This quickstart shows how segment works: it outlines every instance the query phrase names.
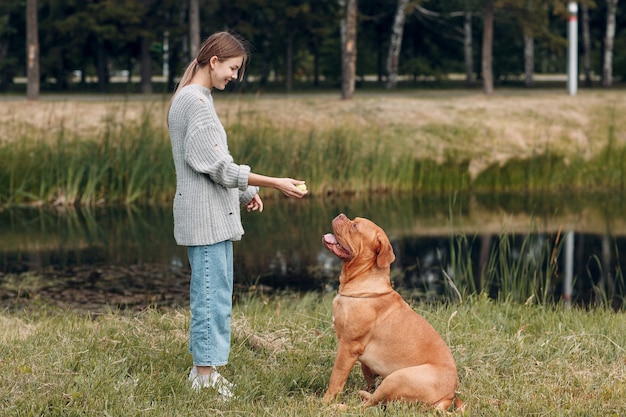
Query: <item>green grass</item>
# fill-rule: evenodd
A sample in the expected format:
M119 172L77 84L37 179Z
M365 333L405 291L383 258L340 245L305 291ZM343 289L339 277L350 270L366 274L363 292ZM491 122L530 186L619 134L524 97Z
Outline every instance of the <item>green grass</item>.
M5 416L122 416L296 416L361 415L372 416L441 415L415 405L391 404L385 409L360 410L356 391L365 384L357 366L351 374L341 399L349 408L343 412L321 403L333 363L336 343L331 324L331 294L285 294L274 296L240 296L233 310L233 339L230 363L222 373L237 384L237 399L223 403L211 392L194 393L185 380L191 364L187 348L188 313L185 309L161 310L150 308L138 313L120 312L88 314L37 305L20 312L6 312L0 316L0 415ZM412 306L437 329L451 348L459 369L460 395L468 404L472 416L514 416L537 415L564 416L619 416L626 407L626 320L624 314L601 308L591 310L510 302L497 302L482 296L464 298L462 303L417 303Z

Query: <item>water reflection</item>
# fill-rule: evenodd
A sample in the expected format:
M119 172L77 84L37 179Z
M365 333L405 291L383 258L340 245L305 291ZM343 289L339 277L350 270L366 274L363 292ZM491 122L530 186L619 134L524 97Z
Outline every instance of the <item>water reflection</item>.
M502 236L506 236L507 253L498 255L514 269L522 256L526 266L534 258L550 256L549 251L560 248L552 282L546 290L558 297L592 302L600 286L610 297L623 295L623 247L626 242L626 222L620 195L533 195L500 194L496 195L454 195L354 198L340 197L294 201L284 199L268 200L264 213L243 213L246 236L235 244L235 281L238 288L288 288L302 290L334 289L340 264L321 244L321 236L330 230L330 222L338 213L369 218L385 229L393 244L397 259L393 266L392 278L397 287L416 288L427 296L444 293L446 280L442 272L466 253L473 269L466 274L477 281L495 258L489 255L502 249ZM119 303L109 294L124 294L122 304L141 304L150 301L185 304L188 270L185 250L175 244L172 235L172 218L170 206L127 209L57 210L38 208L11 209L0 212L0 284L1 300L8 300L25 291L12 274L30 271L42 272L54 285L58 299L66 292L74 300L90 288L96 288L101 303ZM44 282L26 292L45 291L51 284Z

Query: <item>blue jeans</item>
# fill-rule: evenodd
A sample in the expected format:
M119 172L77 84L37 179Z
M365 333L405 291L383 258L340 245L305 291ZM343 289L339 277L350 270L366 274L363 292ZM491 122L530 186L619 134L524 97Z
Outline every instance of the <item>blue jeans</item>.
M190 351L195 366L219 366L227 364L230 348L230 323L232 307L233 281L233 246L231 240L211 245L188 247L187 251L191 268L190 299L191 318L190 325Z

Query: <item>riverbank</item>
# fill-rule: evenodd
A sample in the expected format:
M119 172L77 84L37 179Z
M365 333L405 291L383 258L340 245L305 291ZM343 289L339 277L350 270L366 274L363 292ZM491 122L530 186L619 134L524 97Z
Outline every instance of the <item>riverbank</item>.
M626 114L626 94L619 90L581 90L576 97L557 90L510 90L502 89L490 97L475 91L455 90L357 94L353 100L342 100L334 94L257 95L253 96L214 92L216 107L224 125L228 127L263 119L277 128L305 132L345 126L359 126L383 130L399 129L414 133L410 139L417 157L443 158L446 154L474 155L471 172L476 173L483 167L495 162L503 163L512 158L524 159L546 149L558 154L591 156L605 145L608 126L614 126L617 144L626 143L626 121L618 115ZM15 141L18 137L10 135L12 126L26 126L47 131L51 137L61 129L82 135L104 129L111 123L139 122L147 114L157 127L165 129L169 96L159 95L106 96L80 95L64 96L52 95L35 102L0 97L0 125L7 127L0 135L0 141ZM459 129L476 130L476 136L460 142L451 142L451 133ZM437 129L449 129L449 134L437 139Z

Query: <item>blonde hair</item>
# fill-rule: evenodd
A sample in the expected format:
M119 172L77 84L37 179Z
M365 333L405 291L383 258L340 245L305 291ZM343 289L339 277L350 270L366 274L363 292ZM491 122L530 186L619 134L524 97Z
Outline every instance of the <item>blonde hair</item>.
M249 51L247 42L242 38L229 32L224 31L214 33L205 40L201 46L197 56L187 67L182 76L173 94L170 104L178 92L184 87L190 83L193 77L199 69L209 64L211 57L216 56L220 62L236 57L243 56L243 61L242 66L238 74L238 80L242 82L246 64L248 59Z

